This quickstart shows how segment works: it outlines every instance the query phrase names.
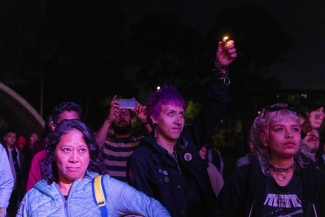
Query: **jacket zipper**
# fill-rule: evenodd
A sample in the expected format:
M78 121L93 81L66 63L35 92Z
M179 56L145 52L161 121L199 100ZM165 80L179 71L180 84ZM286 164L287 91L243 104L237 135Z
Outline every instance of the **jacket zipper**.
M169 155L175 160L175 161L177 165L177 167L180 173L181 173L181 171L178 160L177 153L175 150L172 154Z
M66 200L62 193L57 184L55 185L58 190L60 194L64 204L64 208L65 216L68 217L69 217L68 206L68 202L70 195L71 194L69 194L67 199ZM73 186L74 182L71 187L70 191L70 193Z
M68 203L68 199L66 199L64 203L64 207L65 213L67 217L69 216L68 213L68 207L67 209ZM65 198L64 197L64 199L65 199Z

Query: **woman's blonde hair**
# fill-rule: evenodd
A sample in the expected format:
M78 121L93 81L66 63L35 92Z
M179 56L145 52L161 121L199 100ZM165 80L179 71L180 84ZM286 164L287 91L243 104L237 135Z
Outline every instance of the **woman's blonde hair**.
M260 134L264 133L267 138L268 134L268 128L269 124L274 122L278 122L282 120L292 120L296 122L300 126L299 119L295 110L291 107L286 104L279 103L271 106L263 108L262 112L257 116L251 126L250 133L250 138L253 144L252 156L258 158L263 174L270 175L269 169L269 165L270 159L268 150L263 144L260 138ZM310 151L307 145L303 145L300 141L300 147L298 151L294 156L295 160L296 166L304 167L307 162L306 157Z

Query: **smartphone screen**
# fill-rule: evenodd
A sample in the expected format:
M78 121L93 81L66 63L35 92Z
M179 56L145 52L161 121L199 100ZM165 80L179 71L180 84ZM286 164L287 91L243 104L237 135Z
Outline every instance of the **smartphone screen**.
M121 109L135 109L136 105L136 100L134 99L116 99L117 103L118 102L120 110Z

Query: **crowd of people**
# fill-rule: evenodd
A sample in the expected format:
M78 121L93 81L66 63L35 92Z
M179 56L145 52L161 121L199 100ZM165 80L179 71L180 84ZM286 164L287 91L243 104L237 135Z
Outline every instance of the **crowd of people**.
M0 216L136 216L171 216L175 217L200 216L296 216L325 216L325 184L324 152L320 148L319 130L325 115L322 108L309 112L298 112L286 104L278 103L265 108L255 119L247 136L247 155L237 161L236 167L225 181L222 176L224 165L220 152L207 144L214 130L225 114L227 103L230 99L228 88L230 81L228 77L228 66L238 57L233 40L218 43L214 73L207 85L203 108L191 123L185 123L186 104L181 94L172 86L167 86L152 94L145 106L137 102L134 108L122 109L114 96L106 119L100 129L94 133L81 119L82 108L74 102L63 102L56 106L46 120L45 133L41 136L34 132L26 139L12 129L7 130L4 137L0 139ZM131 135L134 114L148 133L144 135Z

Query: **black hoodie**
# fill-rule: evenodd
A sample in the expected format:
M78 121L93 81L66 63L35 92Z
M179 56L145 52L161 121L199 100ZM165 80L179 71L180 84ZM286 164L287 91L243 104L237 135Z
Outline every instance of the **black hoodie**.
M153 132L147 137L140 141L139 148L132 153L128 160L127 169L127 177L129 184L151 197L155 198L165 206L172 216L176 217L187 216L214 216L216 198L211 186L207 171L206 165L199 155L199 151L203 145L207 142L213 131L224 115L226 110L226 104L229 100L229 96L227 88L222 81L218 80L213 82L208 87L207 95L208 97L207 102L201 112L190 125L185 125L180 137L176 142L175 149L177 157L173 157L156 142Z

